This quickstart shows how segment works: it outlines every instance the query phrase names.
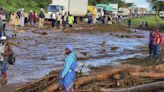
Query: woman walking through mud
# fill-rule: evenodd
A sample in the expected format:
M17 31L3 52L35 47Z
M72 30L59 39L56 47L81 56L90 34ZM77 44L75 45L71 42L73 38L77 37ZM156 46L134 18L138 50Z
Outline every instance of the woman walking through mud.
M64 67L60 75L60 80L59 81L60 87L65 88L63 89L67 92L71 92L71 90L73 85L74 79L75 81L76 72L75 71L77 64L76 59L77 61L75 54L73 52L73 46L71 45L67 45L66 48L65 55L66 53L65 63Z
M12 27L13 25L13 33L14 33L13 37L15 38L16 37L16 33L18 24L19 18L15 12L13 13L11 13L10 18L10 22L9 23Z

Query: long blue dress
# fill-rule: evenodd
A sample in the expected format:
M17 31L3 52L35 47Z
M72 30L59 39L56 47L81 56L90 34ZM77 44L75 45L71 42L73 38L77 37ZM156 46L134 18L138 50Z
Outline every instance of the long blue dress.
M63 86L66 91L66 92L70 92L71 89L73 85L73 83L75 79L76 74L75 70L77 65L77 61L76 57L74 53L70 53L67 57L66 55L65 62L65 64L63 69L60 75L60 78L59 83L62 87Z

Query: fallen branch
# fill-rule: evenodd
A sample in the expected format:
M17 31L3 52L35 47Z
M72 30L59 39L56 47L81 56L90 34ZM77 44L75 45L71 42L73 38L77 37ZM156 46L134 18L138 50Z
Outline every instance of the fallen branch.
M32 83L28 83L24 85L22 85L20 86L15 89L16 91L17 92L24 92L25 90L28 91L29 91L29 90L33 92L36 90L34 89L39 89L39 86L44 86L46 83L48 85L50 83L55 80L56 80L56 75L49 75L47 76L39 79L39 80L31 82ZM53 81L52 79L53 77ZM52 80L52 81L51 82L51 80ZM42 84L41 85L41 83L42 83Z
M164 73L160 73L148 72L129 72L129 74L133 76L140 77L151 78L164 79Z
M43 92L53 92L59 88L59 84L56 82L54 83L52 83L49 87L42 91Z
M147 69L154 70L152 69L157 70L164 71L164 64L160 64L160 65L148 66Z

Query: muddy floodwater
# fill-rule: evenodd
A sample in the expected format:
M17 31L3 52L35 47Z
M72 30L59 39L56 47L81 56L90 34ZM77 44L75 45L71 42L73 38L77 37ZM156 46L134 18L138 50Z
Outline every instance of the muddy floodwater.
M61 69L64 63L64 57L65 45L69 43L73 45L75 49L75 53L76 53L78 57L88 57L87 59L83 60L79 60L80 64L85 62L85 67L83 68L83 72L86 73L88 72L90 67L96 67L109 64L112 62L118 62L125 59L144 55L140 52L142 47L147 45L148 43L148 37L149 33L144 31L138 31L130 33L112 33L114 34L106 33L69 33L53 31L48 31L48 35L42 35L34 33L33 33L29 31L22 33L18 34L17 39L11 41L14 43L18 44L20 46L17 46L13 45L12 47L14 52L16 56L16 62L14 66L9 66L8 73L9 84L15 83L19 83L28 82L38 78L40 78L44 76L50 72L52 70L57 69ZM102 48L101 45L102 41L106 41L106 46L107 52L105 53L101 53ZM128 35L133 36L130 38L125 36L123 35ZM11 36L11 32L8 32L8 35ZM136 35L140 36L142 37L136 37ZM111 48L115 48L114 50Z

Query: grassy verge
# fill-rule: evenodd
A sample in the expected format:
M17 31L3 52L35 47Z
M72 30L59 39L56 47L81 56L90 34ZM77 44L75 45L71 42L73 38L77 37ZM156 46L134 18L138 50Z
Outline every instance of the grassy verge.
M149 28L159 26L163 31L164 29L164 20L161 20L159 17L155 18L155 16L144 16L146 17L138 18L131 18L132 22L132 27L134 28L138 28L139 27L139 23L142 22L146 23L145 22L147 21L148 22L148 26ZM128 23L127 21L129 20L125 20L124 22L123 20L123 23L126 27Z

